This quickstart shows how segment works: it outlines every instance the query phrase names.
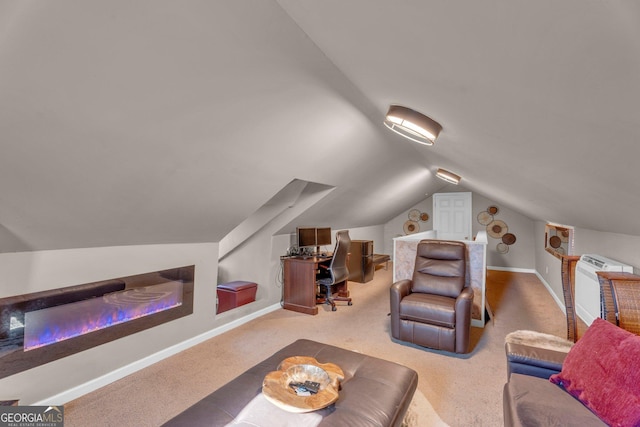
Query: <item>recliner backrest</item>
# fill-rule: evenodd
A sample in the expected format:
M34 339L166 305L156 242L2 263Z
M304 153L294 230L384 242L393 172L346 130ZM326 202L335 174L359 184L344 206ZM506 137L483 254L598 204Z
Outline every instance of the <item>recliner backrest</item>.
M456 298L465 286L466 262L466 245L458 241L436 240L423 240L418 245L416 253L416 259L412 282L412 292L434 294Z

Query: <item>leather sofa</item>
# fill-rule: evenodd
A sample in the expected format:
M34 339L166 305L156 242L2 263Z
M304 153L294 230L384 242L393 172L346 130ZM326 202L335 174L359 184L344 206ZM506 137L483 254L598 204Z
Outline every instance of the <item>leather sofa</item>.
M392 362L333 346L304 339L300 339L282 349L201 400L164 424L166 426L224 426L235 421L243 409L261 393L262 383L266 374L275 370L283 359L294 356L305 356L314 357L319 363L335 363L343 370L345 377L341 384L338 401L326 408L316 411L322 418L318 426L326 427L335 426L400 426L417 387L418 375L414 370ZM273 406L273 410L281 410Z
M550 335L529 331L517 331L507 335L505 342L508 381L503 390L504 427L547 426L577 426L584 427L607 425L585 406L562 388L549 381L549 377L561 371L563 363L573 343L569 341Z

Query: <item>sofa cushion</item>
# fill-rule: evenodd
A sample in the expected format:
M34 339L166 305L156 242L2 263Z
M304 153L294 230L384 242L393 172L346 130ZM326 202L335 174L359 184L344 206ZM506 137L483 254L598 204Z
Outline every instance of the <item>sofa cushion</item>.
M630 426L640 425L640 370L633 364L640 359L640 337L622 329L598 317L568 353L560 373L550 377L551 382L562 385L568 392L583 403L609 425Z
M553 374L559 373L562 369L562 365L574 342L556 336L535 331L523 330L519 330L509 333L505 338L505 347L507 359L507 371L508 377L513 373L518 373L525 374L547 379Z
M587 408L560 387L553 384L546 379L521 374L513 373L504 387L503 394L504 425L515 427L551 426L566 427L572 426L579 427L603 427L607 425L602 421Z

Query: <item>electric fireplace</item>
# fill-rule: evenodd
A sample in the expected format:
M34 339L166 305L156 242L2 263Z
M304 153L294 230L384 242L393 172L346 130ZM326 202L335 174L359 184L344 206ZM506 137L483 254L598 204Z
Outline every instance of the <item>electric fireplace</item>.
M193 313L194 265L172 269L16 296L0 299L0 378L5 377L161 324Z

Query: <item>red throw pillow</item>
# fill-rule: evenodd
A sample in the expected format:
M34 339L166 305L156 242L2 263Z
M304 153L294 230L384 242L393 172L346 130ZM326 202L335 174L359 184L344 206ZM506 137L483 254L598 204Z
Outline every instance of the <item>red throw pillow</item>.
M561 372L550 377L551 382L561 385L573 396L579 400L605 422L612 426L640 426L640 370L638 366L640 359L640 337L618 327L598 317L572 348L565 359Z

